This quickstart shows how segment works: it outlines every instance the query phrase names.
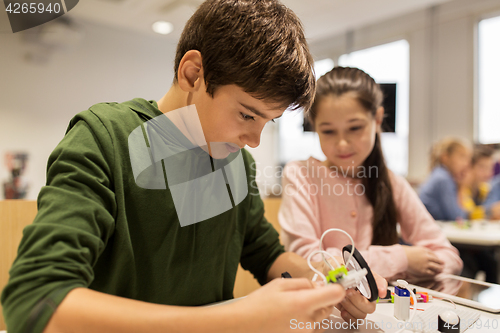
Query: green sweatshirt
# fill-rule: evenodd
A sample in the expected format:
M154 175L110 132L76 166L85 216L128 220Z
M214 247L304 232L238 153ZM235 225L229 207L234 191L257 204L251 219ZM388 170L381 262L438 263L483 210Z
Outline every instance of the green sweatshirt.
M17 257L10 271L10 279L2 294L3 311L9 333L26 332L42 332L54 311L70 290L79 287L85 287L105 293L158 304L196 306L233 298L233 290L238 264L251 271L261 284L265 284L268 270L278 256L284 252L276 231L265 219L263 204L255 185L255 172L252 156L242 149L249 194L235 207L208 220L181 227L169 188L163 189L148 189L138 186L134 177L129 153L128 138L132 131L142 124L162 114L154 101L136 99L124 103L104 103L96 105L72 118L65 136L49 157L47 172L47 185L41 189L38 199L38 213L33 224L25 227Z

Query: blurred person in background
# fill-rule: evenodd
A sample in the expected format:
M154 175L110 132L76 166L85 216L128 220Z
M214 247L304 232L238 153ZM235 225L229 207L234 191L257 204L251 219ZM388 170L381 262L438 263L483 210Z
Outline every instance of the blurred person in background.
M487 146L481 145L475 146L470 159L470 149L467 143L455 138L448 138L436 144L433 148L432 162L435 167L428 180L422 187L421 199L432 214L438 214L436 219L446 220L465 219L485 219L488 215L485 203L490 187L488 183L493 174L493 150ZM497 283L497 263L495 259L493 250L472 248L466 245L455 245L459 251L464 264L462 276L474 279L479 271L485 272L487 282Z
M492 180L489 193L484 203L485 209L490 219L495 220L500 220L500 175L496 175Z
M466 141L460 138L449 137L438 142L432 147L431 154L431 173L428 178L422 185L420 189L420 198L429 212L435 220L452 221L459 219L469 219L469 213L463 209L459 202L458 195L458 190L465 181L470 167L472 151L470 144Z
M492 207L488 207L489 209L484 205L490 191L490 185L489 183L493 176L494 161L493 156L494 151L491 147L484 145L477 145L474 150L470 168L459 190L460 202L463 209L468 213L469 219L474 220L488 218ZM492 206L500 206L500 202L498 203L492 203ZM496 207L494 211L498 210Z

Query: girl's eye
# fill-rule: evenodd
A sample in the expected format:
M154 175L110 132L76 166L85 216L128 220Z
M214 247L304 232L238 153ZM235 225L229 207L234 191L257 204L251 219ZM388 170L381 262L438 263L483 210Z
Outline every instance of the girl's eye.
M332 130L326 130L321 132L326 135L334 134L334 131Z
M241 115L243 119L248 121L249 120L254 120L256 119L252 116L250 116L246 114L240 112Z
M349 130L353 131L357 131L363 128L360 126L355 126L357 127L353 127Z

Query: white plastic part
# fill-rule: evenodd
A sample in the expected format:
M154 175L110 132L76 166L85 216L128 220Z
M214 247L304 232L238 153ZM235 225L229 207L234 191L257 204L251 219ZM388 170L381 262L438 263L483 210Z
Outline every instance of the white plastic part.
M398 320L405 321L405 322L409 320L410 314L410 307L411 303L410 301L410 297L406 296L401 296L396 293L394 296L394 317Z
M346 267L347 267L353 256L355 248L354 242L351 236L345 231L341 229L336 228L332 228L327 230L322 234L320 241L319 246L320 251L324 251L322 246L324 237L330 232L334 231L343 233L344 234L350 239L352 245L352 249L350 255L348 259L345 263ZM336 269L335 268L331 266L331 265L326 259L322 253L322 257L324 261L329 267L332 270ZM337 260L334 261L338 264Z
M459 316L454 312L450 310L444 312L439 314L439 317L445 322L451 325L455 325L459 323Z
M368 271L364 267L362 270L356 271L350 271L348 275L341 279L340 279L339 283L346 289L357 287L360 281L367 275Z
M334 261L338 268L342 266L335 257L326 251L324 251L322 246L325 235L330 232L335 231L340 232L346 235L351 241L352 247L350 254L345 264L346 268L348 266L353 257L355 249L354 241L350 235L345 231L341 229L336 228L332 228L325 231L322 235L320 241L319 247L319 251L312 251L307 258L307 262L311 270L315 272L315 274L312 280L314 283L318 276L321 277L325 285L328 283L325 275L321 272L312 266L311 261L312 257L317 254L321 254L324 262L332 270L336 270L325 257L325 254ZM346 289L357 287L359 283L368 273L367 268L360 269L362 270L349 271L348 275L339 280L339 283Z
M407 289L410 293L410 295L413 299L413 309L409 318L406 322L413 322L413 320L416 314L417 310L417 304L418 304L416 296L413 292L409 286L408 282L404 280L397 280L397 286L400 288ZM401 333L406 329L404 324L403 326L402 324L402 328L396 332L394 333ZM397 294L395 295L395 301L396 299Z
M307 259L307 262L311 270L315 272L317 274L313 277L313 281L315 281L316 277L316 275L322 278L323 281L325 285L328 283L325 275L321 272L312 266L311 261L312 257L317 254L320 253L324 256L324 254L325 254L334 260L339 266L340 268L340 265L336 259L329 253L325 251L321 250L317 250L310 253Z

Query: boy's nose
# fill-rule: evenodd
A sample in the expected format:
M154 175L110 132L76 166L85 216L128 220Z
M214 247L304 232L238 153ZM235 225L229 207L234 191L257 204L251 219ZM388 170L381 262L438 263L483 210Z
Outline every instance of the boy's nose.
M249 133L241 137L241 141L246 145L252 148L255 148L259 146L260 142L260 133Z

